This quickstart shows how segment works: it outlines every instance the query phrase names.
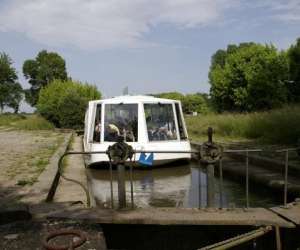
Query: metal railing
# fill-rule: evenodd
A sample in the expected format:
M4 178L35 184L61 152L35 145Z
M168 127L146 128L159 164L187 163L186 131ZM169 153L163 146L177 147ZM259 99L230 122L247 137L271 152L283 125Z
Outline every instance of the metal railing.
M223 170L223 156L228 153L245 153L245 186L246 208L250 208L249 189L249 154L252 153L263 152L263 149L247 149L235 150L228 149L226 150L222 150L221 155L218 161L219 165L219 180L220 208L223 208L224 204L224 196L223 192L224 190L223 181L224 177ZM60 176L68 181L71 181L81 186L84 190L86 195L87 201L87 206L90 206L90 201L89 192L87 188L81 183L79 181L68 178L63 174L62 167L63 160L66 156L71 155L80 155L107 154L107 151L81 152L70 151L63 154L60 158L58 164L58 169L47 197L46 201L52 201L56 191L59 181ZM283 199L283 203L285 207L287 206L288 192L288 182L289 160L289 152L299 150L300 148L287 148L285 149L277 150L273 152L280 153L285 153L284 174L284 182ZM139 153L170 154L168 153L185 154L194 154L200 156L199 150L179 151L164 151L158 150L154 151L152 150L148 151L142 150L133 150L134 156ZM133 176L133 164L136 163L135 157L130 159L129 163L130 179L131 208L134 208ZM110 180L111 202L111 208L114 208L113 179L113 175L112 164L110 164ZM201 188L199 185L199 200L201 193Z
M289 162L289 152L292 151L299 151L300 149L300 147L295 147L297 148L289 148L278 150L275 151L278 153L285 153L285 162L284 179L284 207L287 207L288 189L288 180Z
M219 161L219 176L220 180L219 182L220 202L220 207L223 208L223 155L227 153L245 153L245 186L246 194L245 192L246 200L246 208L249 208L250 204L249 206L249 153L258 152L262 152L262 149L242 149L240 150L224 150L222 155Z

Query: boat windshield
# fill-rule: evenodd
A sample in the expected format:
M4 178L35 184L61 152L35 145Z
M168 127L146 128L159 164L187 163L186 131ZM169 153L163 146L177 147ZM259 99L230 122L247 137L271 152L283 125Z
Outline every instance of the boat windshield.
M147 130L149 141L158 141L177 140L177 133L175 123L173 108L172 104L163 104L157 103L159 104L144 104L145 116L146 118Z
M104 128L105 126L104 135L104 141L116 142L121 138L128 142L133 142L138 141L138 104L124 104L105 104L105 109Z

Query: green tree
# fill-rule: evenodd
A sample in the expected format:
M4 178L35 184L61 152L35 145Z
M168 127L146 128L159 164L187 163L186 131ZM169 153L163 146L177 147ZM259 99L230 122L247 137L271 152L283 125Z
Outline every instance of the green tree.
M7 106L13 108L17 114L19 108L19 104L22 98L22 95L23 91L21 86L18 82L17 79L18 80L17 74L15 68L12 67L12 61L10 57L5 53L3 52L4 53L0 53L0 112L2 112L5 106Z
M65 61L60 55L54 52L48 52L45 50L40 51L35 59L30 59L25 61L23 65L23 72L24 76L28 81L31 86L29 90L28 88L25 92L26 101L33 106L35 106L37 102L40 89L44 87L54 80L54 79L67 80L67 75Z
M210 92L214 105L218 111L250 111L264 109L268 109L279 106L286 102L287 98L287 92L284 82L288 77L288 62L285 52L278 52L274 46L270 45L263 45L251 43L244 43L235 48L231 48L231 52L227 53L224 65L217 64L212 67L209 74L209 78L211 86Z
M178 92L167 92L163 93L155 94L154 96L161 98L170 99L183 101L184 99L184 95Z
M65 81L59 80L55 80L49 84L41 89L37 105L37 109L40 114L48 120L52 122L56 127L73 128L82 128L84 124L84 116L87 105L90 100L101 99L101 94L95 86L74 81L69 80Z
M185 113L194 112L201 113L203 114L208 112L208 105L207 101L203 95L199 93L195 94L189 94L185 95L185 97L182 103L183 107L183 112Z
M292 46L288 49L287 56L288 54L289 64L290 76L288 80L286 83L288 90L289 96L289 101L294 102L300 102L300 38L298 38L295 45L290 45Z
M20 103L23 98L23 89L19 83L17 82L13 83L9 86L9 96L7 104L7 106L13 109L15 113L18 113L19 111Z
M208 95L203 93L189 94L185 95L178 92L167 92L163 93L155 94L154 96L161 98L176 100L177 100L181 101L182 105L182 109L184 113L193 112L203 113L207 113L209 109L208 106Z

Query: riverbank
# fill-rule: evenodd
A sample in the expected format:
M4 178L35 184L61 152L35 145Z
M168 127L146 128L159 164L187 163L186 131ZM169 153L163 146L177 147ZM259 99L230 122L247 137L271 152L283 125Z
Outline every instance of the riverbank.
M211 126L214 130L214 136L215 140L225 142L241 142L254 143L262 145L268 145L272 144L283 145L296 145L300 137L300 105L295 105L293 106L287 106L283 108L263 112L245 113L234 113L212 114L193 116L187 116L186 121L190 139L194 141L202 141L207 139L207 128Z

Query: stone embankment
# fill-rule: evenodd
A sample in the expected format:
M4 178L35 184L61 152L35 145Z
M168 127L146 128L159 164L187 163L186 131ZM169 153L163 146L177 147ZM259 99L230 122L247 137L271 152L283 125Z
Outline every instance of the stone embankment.
M285 164L284 157L278 159L274 157L272 158L265 156L261 156L250 152L248 157L249 161L249 178L250 182L260 185L264 186L275 192L280 193L283 197L285 178ZM237 152L231 152L229 153L224 153L223 158L223 168L224 178L233 179L241 183L245 183L246 167L246 156L245 152L241 153ZM295 198L300 197L300 163L296 161L290 161L288 165L288 194L291 201ZM199 149L201 144L197 143L192 143L192 145L195 149ZM223 150L232 149L226 145ZM238 149L235 146L233 149Z

